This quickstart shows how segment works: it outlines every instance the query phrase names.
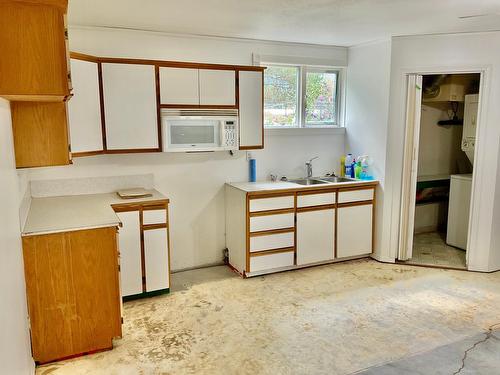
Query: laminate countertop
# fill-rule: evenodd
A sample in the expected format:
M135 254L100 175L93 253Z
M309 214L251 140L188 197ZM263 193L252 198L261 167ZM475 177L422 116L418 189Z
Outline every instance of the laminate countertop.
M115 193L62 196L37 198L32 198L31 204L23 230L21 234L25 236L54 233L78 230L117 226L122 225L111 205L131 205L141 203L168 202L168 199L156 190L147 190L153 196L130 199L122 199Z
M305 190L319 190L327 188L353 187L372 186L376 186L379 182L376 180L354 180L347 182L330 182L313 185L303 185L288 181L278 181L274 182L270 181L244 182L238 182L226 183L230 186L248 193L265 192L292 191ZM321 177L314 177L311 179L321 179Z

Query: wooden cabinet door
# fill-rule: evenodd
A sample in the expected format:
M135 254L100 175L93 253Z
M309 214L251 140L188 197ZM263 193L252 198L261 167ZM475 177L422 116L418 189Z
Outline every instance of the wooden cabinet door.
M334 259L335 214L335 209L324 209L322 210L305 211L297 213L297 265L301 265L330 260Z
M112 338L121 336L121 316L118 274L118 261L116 231L114 227L23 237L23 251L28 307L30 319L33 357L38 362L42 363L89 352L113 348Z
M34 2L0 1L0 44L1 48L0 69L0 95L10 100L47 101L62 101L69 93L69 87L64 15L67 5L60 1L61 6L57 6L55 1L45 5L43 1Z
M106 141L108 150L125 150L155 151L159 150L158 123L156 96L155 67L150 65L109 63L102 63L102 71L104 98Z
M196 106L200 104L199 95L199 71L198 69L159 67L160 91L160 100L161 104L182 105L194 105Z
M14 144L16 163L16 168L66 165L70 163L70 155L67 124L66 104L57 102L11 102L11 110Z
M236 103L236 94L235 71L229 70L221 70L199 69L199 83L200 105L229 106L234 106Z
M169 270L168 247L168 236L166 228L162 228L158 229L154 229L144 230L144 246L145 258L146 280L146 291L148 292L166 289L169 288Z
M98 64L93 62L71 59L71 65L73 89L74 95L68 103L68 112L70 131L71 144L73 153L99 151L103 151L103 139L101 117L101 112L98 75Z
M139 294L143 292L142 283L141 248L140 222L139 217L139 211L132 211L130 212L121 212L117 214L123 226L119 230L120 271L122 296L127 296Z
M338 208L337 229L337 255L339 258L346 257L369 254L372 252L372 218L373 204L365 204L361 205L351 206Z
M252 71L239 71L239 121L240 149L260 149L264 148L263 109L263 73Z

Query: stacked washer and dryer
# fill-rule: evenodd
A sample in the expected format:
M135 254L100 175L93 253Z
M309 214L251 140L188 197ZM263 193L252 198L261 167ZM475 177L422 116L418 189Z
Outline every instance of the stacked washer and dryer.
M467 246L469 221L471 195L472 187L472 174L457 174L451 175L449 201L446 244L466 250ZM474 164L474 156L478 109L479 94L465 95L463 129L461 147L462 151L464 151L473 166Z

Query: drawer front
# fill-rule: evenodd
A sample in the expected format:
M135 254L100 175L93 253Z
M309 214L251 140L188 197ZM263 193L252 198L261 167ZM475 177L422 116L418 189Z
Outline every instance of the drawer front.
M359 201L373 200L374 196L374 189L364 189L360 190L355 190L339 191L339 194L338 203L354 202Z
M306 207L324 205L335 204L335 193L330 193L315 194L299 195L297 198L297 207Z
M250 232L254 232L261 231L294 227L294 213L289 213L287 214L270 215L251 217L250 220Z
M289 232L287 233L281 233L269 235L256 236L250 238L250 251L253 252L267 250L282 248L290 247L294 246L294 232Z
M160 209L156 210L144 210L143 213L143 224L165 224L166 222L166 210L164 209Z
M294 264L294 252L293 251L289 252L252 257L250 260L250 272L254 272L273 269L282 267L293 266Z
M254 212L261 211L281 209L294 208L294 196L283 196L281 197L263 198L255 199L251 199L249 203L250 212Z

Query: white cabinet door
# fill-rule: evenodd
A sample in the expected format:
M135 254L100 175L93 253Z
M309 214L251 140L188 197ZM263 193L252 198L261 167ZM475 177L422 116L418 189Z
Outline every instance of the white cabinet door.
M161 104L199 105L199 69L160 67L159 71L160 79L160 100Z
M72 152L79 153L77 152L103 151L103 144L101 118L101 113L97 63L74 59L70 59L71 66L73 89L74 95L68 103L68 110Z
M337 229L337 256L340 258L368 254L372 252L372 204L362 205L338 208Z
M120 271L122 296L136 295L142 293L141 247L139 213L137 210L130 212L122 212L117 214L123 226L119 230Z
M159 147L158 140L158 129L156 99L155 68L149 65L104 63L102 67L107 148L111 150L130 149L155 149Z
M252 71L239 71L239 117L240 139L240 147L263 148L263 99L262 95L263 85L263 73Z
M169 275L168 252L168 245L167 230L163 227L162 229L146 230L144 232L144 247L145 257L146 279L146 291L149 292L169 288Z
M320 210L303 212L297 212L297 265L301 265L318 262L332 260L334 256L335 216L335 209Z
M199 69L199 83L200 105L236 105L236 94L235 71L229 70L215 70Z

